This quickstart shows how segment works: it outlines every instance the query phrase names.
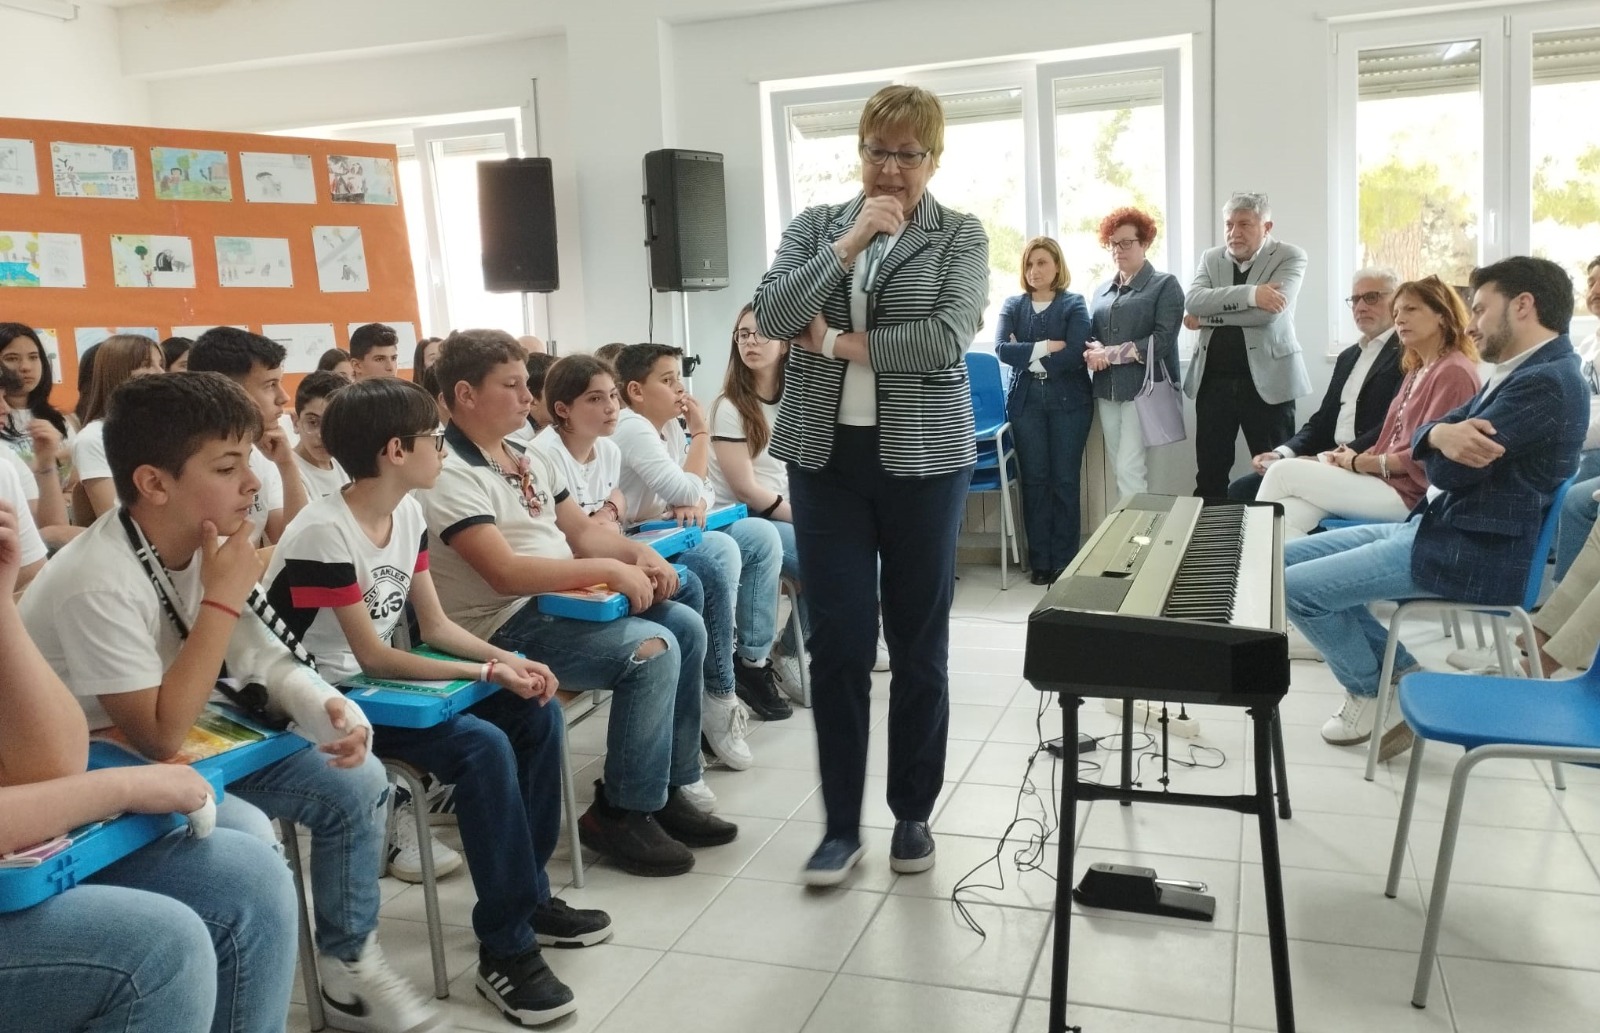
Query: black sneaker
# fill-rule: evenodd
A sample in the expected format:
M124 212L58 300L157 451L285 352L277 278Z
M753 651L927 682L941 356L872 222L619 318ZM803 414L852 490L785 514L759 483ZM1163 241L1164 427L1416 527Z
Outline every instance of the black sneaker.
M678 787L669 788L667 804L654 814L656 821L672 838L689 847L707 847L723 845L732 842L738 835L738 826L698 809Z
M519 1025L532 1026L547 1024L575 1011L577 1007L573 992L554 975L537 948L507 959L494 958L480 945L480 957L475 984L479 993L496 1006L508 1020Z
M535 908L531 919L539 945L563 948L574 948L591 946L609 939L612 934L611 918L604 911L574 908L559 898L554 897Z
M897 873L910 874L923 872L932 868L935 860L935 845L928 823L923 821L898 820L894 828L891 844L891 869Z
M735 661L736 691L739 698L763 721L778 721L792 717L792 707L779 689L776 670L770 659L758 667L751 667L741 660Z
M610 806L605 797L603 783L596 781L596 800L579 820L579 837L581 845L604 855L625 872L646 877L667 877L686 873L694 867L694 856L684 844L668 834L650 813L624 810Z

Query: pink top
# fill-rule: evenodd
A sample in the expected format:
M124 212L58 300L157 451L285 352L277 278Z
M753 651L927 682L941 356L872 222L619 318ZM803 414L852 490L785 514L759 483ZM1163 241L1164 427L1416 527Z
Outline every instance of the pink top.
M1430 486L1425 471L1412 457L1412 441L1417 430L1470 400L1480 389L1481 383L1476 364L1458 351L1451 351L1428 367L1407 374L1395 395L1375 443L1365 453L1372 455L1386 455L1391 487L1399 493L1408 508L1414 507Z

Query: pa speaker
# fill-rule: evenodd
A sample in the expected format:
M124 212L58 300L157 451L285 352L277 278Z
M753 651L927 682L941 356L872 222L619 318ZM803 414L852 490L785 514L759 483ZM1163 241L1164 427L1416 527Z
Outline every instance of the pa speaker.
M515 158L481 162L477 164L484 289L491 292L553 292L559 288L556 224L551 160L547 158Z
M716 153L669 149L650 152L644 156L646 243L650 253L651 285L657 291L702 291L726 288L729 284L723 155Z

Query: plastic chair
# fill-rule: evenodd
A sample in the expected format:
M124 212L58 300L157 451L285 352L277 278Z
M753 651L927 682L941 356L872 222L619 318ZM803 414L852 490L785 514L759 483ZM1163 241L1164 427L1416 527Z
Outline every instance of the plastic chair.
M1016 516L1013 509L1012 492L1017 491L1016 508L1021 506L1019 475L1012 429L1005 412L1005 393L998 359L990 353L967 351L965 359L969 380L978 456L968 493L1000 492L1002 524L1000 533L1001 589L1008 589L1008 541L1011 561L1020 568L1022 564Z
M1374 781L1382 734L1394 692L1391 682L1398 648L1401 622L1405 616L1415 613L1455 614L1469 613L1489 615L1502 673L1515 671L1506 623L1514 619L1519 623L1526 643L1531 645L1537 641L1530 613L1537 604L1563 501L1576 477L1572 477L1558 486L1544 515L1540 533L1530 561L1529 571L1520 605L1498 606L1457 602L1437 598L1401 600L1390 620L1379 682L1373 734L1370 738L1365 780ZM1558 765L1552 765L1553 779L1557 788L1564 789L1565 785ZM1533 679L1543 679L1541 664L1532 663L1529 670Z
M445 965L442 925L437 895L437 880L433 855L433 842L428 821L427 792L422 771L403 761L379 756L391 781L403 785L410 795L419 848L425 909L432 959L435 996L441 1000L449 996L449 979ZM389 793L389 812L385 820L389 824L396 820L394 807L395 793Z
M1587 672L1572 680L1532 682L1508 677L1426 673L1414 673L1403 678L1398 694L1401 712L1417 736L1410 761L1385 891L1387 897L1396 898L1426 741L1450 742L1465 747L1467 752L1456 762L1447 803L1412 1002L1418 1008L1426 1007L1468 778L1484 761L1504 759L1600 764L1600 665L1592 664Z
M800 619L800 585L788 576L780 577L780 595L788 597L790 604L788 624L795 647L794 657L799 668L802 698L798 701L801 706L808 708L812 707L812 698L808 655Z

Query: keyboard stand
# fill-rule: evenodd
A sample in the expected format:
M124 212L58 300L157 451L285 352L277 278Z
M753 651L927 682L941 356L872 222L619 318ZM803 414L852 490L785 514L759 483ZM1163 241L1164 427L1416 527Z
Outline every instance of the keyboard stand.
M1274 777L1279 788L1277 811L1286 819L1290 815L1280 723L1275 705L1252 706L1247 711L1252 720L1255 776L1254 793L1232 797L1132 789L1131 745L1132 697L1124 711L1122 785L1113 787L1079 781L1076 757L1064 762L1056 889L1049 1020L1049 1033L1065 1033L1070 944L1074 850L1078 800L1117 800L1126 806L1139 802L1222 809L1256 815L1258 822L1278 1033L1295 1033L1281 867L1274 809ZM1085 697L1063 691L1059 695L1063 713L1063 742L1076 742L1079 727L1078 711Z

